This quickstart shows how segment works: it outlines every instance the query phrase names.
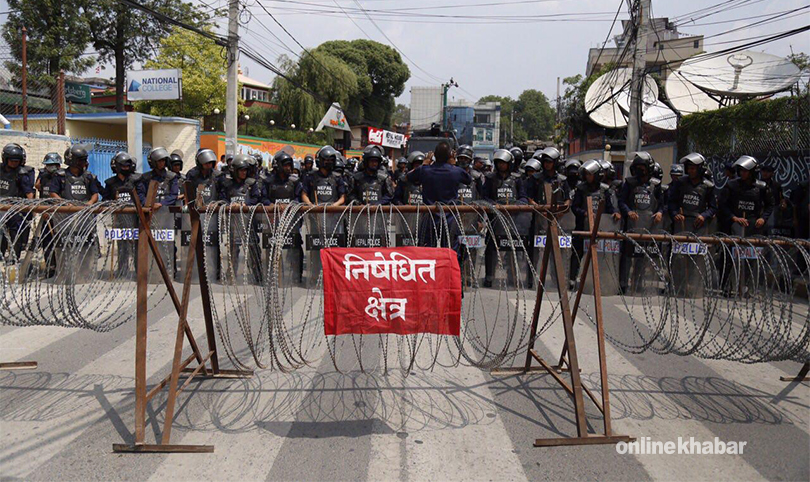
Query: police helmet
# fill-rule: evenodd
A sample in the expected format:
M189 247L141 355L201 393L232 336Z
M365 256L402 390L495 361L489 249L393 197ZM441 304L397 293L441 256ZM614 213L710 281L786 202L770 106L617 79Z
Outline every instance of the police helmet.
M426 157L424 153L420 151L413 151L408 155L407 160L408 165L410 166L415 162L425 163L424 162Z
M688 163L694 164L698 166L705 166L706 162L704 156L698 153L694 152L681 158L679 162L682 166Z
M758 171L759 167L759 163L754 157L747 155L743 155L735 161L733 165L734 169L738 171L741 169L749 171Z
M301 168L301 161L298 159L293 159L293 171L297 171L300 172Z
M571 160L566 161L564 165L564 168L565 172L568 172L572 170L579 172L578 171L581 166L581 164L579 160L573 159L569 159Z
M170 156L170 160L169 162L171 166L175 166L175 165L179 164L182 171L183 163L183 161L182 156L175 151Z
M121 151L114 155L112 159L113 172L117 174L119 173L130 173L135 171L136 164L129 153Z
M287 164L294 164L293 156L284 151L278 151L273 158L273 162L274 168L280 168Z
M305 166L308 163L313 164L314 162L314 156L311 154L306 154L303 162Z
M671 167L670 171L670 175L673 176L683 176L685 173L685 169L683 164L673 164Z
M534 158L532 158L525 161L524 170L527 169L531 169L535 171L540 171L542 170L542 166L538 159Z
M68 147L64 152L63 158L65 163L68 164L69 164L70 158L70 147Z
M611 181L615 179L616 175L616 171L613 163L604 159L600 159L599 163L602 169L602 174L604 179Z
M598 159L590 159L581 165L579 171L579 175L582 180L586 180L586 175L591 174L595 176L596 183L597 182L601 181L602 175L604 170L601 161Z
M555 169L562 161L562 156L560 152L557 148L553 147L548 147L534 153L533 158L537 159L542 163L547 160L552 160L555 164Z
M195 164L201 169L203 165L217 162L217 157L213 150L209 149L201 149L197 154L195 158Z
M520 164L524 159L524 154L523 150L519 147L515 146L511 148L510 147L509 151L512 155L515 163Z
M368 160L374 158L379 159L380 162L382 162L384 157L383 151L381 147L376 145L369 145L364 149L362 157L366 164L368 164Z
M316 154L317 166L319 168L324 168L330 170L334 167L334 163L339 156L339 152L331 146L327 145L319 149Z
M89 155L87 149L82 145L77 144L70 147L70 160L66 163L70 166L85 166L88 161Z
M485 158L481 158L481 160L485 169L492 169L494 166L494 164L492 160L488 158L484 157Z
M514 160L513 156L508 150L504 149L499 149L494 152L493 156L493 160L495 164L499 161L507 163L511 167Z
M11 143L6 145L3 149L2 154L2 161L4 164L11 160L16 160L20 161L20 165L24 165L26 160L26 153L23 147L16 143Z
M45 155L43 160L43 164L47 166L48 165L61 165L62 159L58 153L54 152L50 152Z
M233 157L231 164L231 168L234 172L238 171L242 169L250 169L252 156L245 154L238 154Z
M646 167L647 171L647 175L652 176L655 162L652 156L648 152L644 151L638 151L633 153L630 168L631 175L638 176L638 168L642 166Z
M658 162L654 163L653 171L653 175L652 177L659 179L659 180L663 178L663 170L661 166Z
M230 166L234 158L234 154L226 154L225 157L225 161L228 166Z
M171 159L169 152L164 147L158 147L151 150L148 155L148 164L151 169L156 169L157 163L162 160L166 161L167 166Z
M334 170L339 173L343 173L346 169L347 167L347 163L345 159L342 155L338 155L335 161L334 166Z
M468 158L470 163L474 157L474 152L471 146L465 144L460 146L459 147L456 153L456 159L464 158Z

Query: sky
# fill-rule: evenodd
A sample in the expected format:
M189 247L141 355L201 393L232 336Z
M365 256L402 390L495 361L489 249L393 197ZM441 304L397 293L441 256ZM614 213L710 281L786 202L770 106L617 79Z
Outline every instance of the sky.
M242 13L241 39L274 63L282 53L292 56L303 51L262 8L267 9L305 48L314 48L326 40L367 38L396 46L413 73L397 102L409 104L411 86L438 85L452 77L460 86L449 91L450 99L476 100L485 95L518 96L524 89L538 89L552 99L556 96L557 79L584 73L589 49L601 46L608 35L614 16L620 10L610 38L621 32L621 20L629 18L627 0L414 0L241 0L247 11ZM705 40L704 49L709 52L737 45L752 37L769 35L807 25L810 21L810 8L768 21L769 16L808 6L808 0L652 0L652 14L656 17L680 18L681 33L705 36L723 34ZM810 53L810 31L753 49L783 56L800 51ZM243 56L240 61L244 74L271 84L274 74ZM227 29L227 0L191 0L195 3L218 9L222 15L217 21L217 31L224 34ZM702 18L699 10L721 4L712 14ZM109 67L102 67L98 75L111 76L115 71ZM0 0L0 13L9 10L6 1ZM94 67L84 75L97 75ZM286 47L269 33L268 29L280 39ZM0 15L1 22L8 16Z

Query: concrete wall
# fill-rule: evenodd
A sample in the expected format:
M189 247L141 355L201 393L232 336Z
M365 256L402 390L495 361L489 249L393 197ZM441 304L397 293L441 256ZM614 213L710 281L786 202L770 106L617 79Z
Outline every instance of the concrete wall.
M70 140L68 137L45 133L37 132L25 132L13 130L6 130L0 129L0 145L3 146L10 143L18 143L26 150L27 156L27 165L37 168L42 167L42 161L45 155L50 152L57 152L61 157L70 145Z
M162 122L144 124L144 132L151 131L151 145L154 147L163 146L171 152L178 149L183 152L184 166L184 171L194 166L193 160L198 148L198 130L196 124Z
M125 124L121 123L117 124L100 122L95 122L72 120L66 120L66 135L72 138L99 138L120 141L127 141L127 129Z

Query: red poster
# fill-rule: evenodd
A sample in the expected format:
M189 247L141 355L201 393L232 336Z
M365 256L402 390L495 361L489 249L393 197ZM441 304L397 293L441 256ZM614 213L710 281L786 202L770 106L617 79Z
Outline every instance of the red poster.
M321 250L323 272L325 335L394 333L400 335L422 333L460 336L461 278L456 252L447 248L401 247L397 248L333 248Z

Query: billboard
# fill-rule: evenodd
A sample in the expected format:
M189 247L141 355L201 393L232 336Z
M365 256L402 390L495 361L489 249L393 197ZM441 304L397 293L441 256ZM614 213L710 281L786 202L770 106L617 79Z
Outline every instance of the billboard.
M158 70L135 70L127 71L126 78L127 100L131 101L148 100L178 100L182 98L182 77L180 69L160 69Z
M375 144L397 149L403 148L407 141L407 136L403 134L377 128L369 127L368 130L368 142L371 144Z
M65 96L65 101L80 104L91 104L91 90L89 85L71 82L64 82Z

